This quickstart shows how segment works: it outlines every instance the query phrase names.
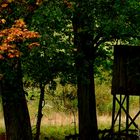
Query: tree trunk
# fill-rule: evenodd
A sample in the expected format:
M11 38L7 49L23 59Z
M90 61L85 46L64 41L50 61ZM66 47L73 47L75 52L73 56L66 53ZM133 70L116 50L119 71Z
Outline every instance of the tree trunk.
M83 70L87 72L81 72L81 74L77 77L78 79L78 100L79 118L79 128L80 140L87 140L85 139L92 140L98 140L97 125L96 107L95 92L94 82L93 71L93 65L91 64L89 64L86 69ZM78 63L78 67L80 68L86 65L88 65L87 64L86 60L83 60L80 65Z
M95 58L96 50L94 47L93 38L92 21L90 17L88 17L88 13L90 15L89 13L83 10L84 9L88 8L89 7L85 7L88 2L83 0L81 3L79 2L78 6L73 18L74 41L74 44L77 49L76 61L77 73L77 81L78 91L77 89L78 95L78 101L79 121L79 130L80 140L98 140L98 129L97 124L96 105L95 93L94 76L94 62Z
M5 63L6 67L5 74L2 80L1 81L1 89L2 101L4 116L5 123L6 129L6 136L7 140L32 140L32 135L30 121L27 105L25 96L23 88L22 77L21 70L21 66L18 59L15 60L11 61L12 62L7 65ZM9 71L9 75L8 73Z
M45 86L41 84L40 85L40 96L38 110L37 120L36 127L36 133L35 140L39 140L40 132L41 120L43 115L42 112L43 104L44 100Z

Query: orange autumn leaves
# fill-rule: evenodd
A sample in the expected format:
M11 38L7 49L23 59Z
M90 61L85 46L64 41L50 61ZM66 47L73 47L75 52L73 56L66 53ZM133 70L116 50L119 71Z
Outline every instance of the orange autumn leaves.
M21 53L20 54L19 46L16 45L16 43L19 43L24 41L28 39L37 38L38 38L41 36L37 33L39 32L30 31L28 30L26 25L24 21L21 19L17 20L16 20L14 24L11 28L5 29L0 31L0 38L1 42L0 49L0 59L10 58L19 57L20 57ZM35 46L39 46L39 43L38 42L34 42L29 45L29 47L30 49Z

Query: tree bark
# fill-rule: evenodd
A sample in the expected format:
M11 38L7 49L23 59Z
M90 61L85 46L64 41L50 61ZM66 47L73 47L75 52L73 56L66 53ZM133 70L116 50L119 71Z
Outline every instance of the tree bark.
M79 6L76 11L73 18L74 41L74 44L77 50L76 60L77 74L77 83L78 91L77 89L78 95L78 102L79 122L79 132L80 140L98 140L98 128L97 124L96 105L95 93L94 76L94 62L96 53L96 49L94 48L93 39L93 33L91 24L93 24L91 19L88 17L88 13L85 11L83 11L83 9L87 9L85 7ZM88 3L88 1L84 1L78 4L81 5L85 2Z
M88 68L83 70L87 72L85 72L81 73L80 76L77 77L78 81L78 99L79 117L79 128L80 140L87 140L85 139L92 140L96 140L98 139L98 135L97 130L98 130L97 125L96 106L95 93L94 81L93 72L93 66L94 65L90 64L86 67ZM84 59L79 66L79 63L78 66L80 68L87 64L87 63Z
M6 129L6 136L7 140L32 140L32 135L30 121L27 105L27 104L23 88L22 78L21 67L19 60L16 59L12 61L8 64L6 68L5 73L2 80L1 81L1 91L2 101L4 116L5 123ZM9 76L8 74L9 71Z

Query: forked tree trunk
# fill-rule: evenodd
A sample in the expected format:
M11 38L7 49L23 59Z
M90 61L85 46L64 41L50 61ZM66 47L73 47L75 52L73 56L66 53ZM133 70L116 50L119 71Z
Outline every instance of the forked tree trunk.
M27 105L25 96L23 88L22 77L21 70L21 66L19 62L19 60L15 60L10 62L12 63L7 65L6 66L5 74L3 75L3 79L1 81L1 90L0 90L2 98L2 101L4 116L6 130L6 134L7 140L32 140L32 135L30 121ZM9 71L9 76L8 74ZM4 72L4 68L3 71Z

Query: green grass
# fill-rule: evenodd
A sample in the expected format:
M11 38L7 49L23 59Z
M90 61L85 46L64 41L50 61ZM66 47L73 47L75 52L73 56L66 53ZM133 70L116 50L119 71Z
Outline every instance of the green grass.
M41 128L41 132L40 139L42 140L46 138L46 137L50 139L52 138L56 140L64 140L66 135L73 134L74 134L74 130L69 126L67 125L65 126L42 126Z

